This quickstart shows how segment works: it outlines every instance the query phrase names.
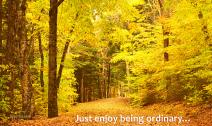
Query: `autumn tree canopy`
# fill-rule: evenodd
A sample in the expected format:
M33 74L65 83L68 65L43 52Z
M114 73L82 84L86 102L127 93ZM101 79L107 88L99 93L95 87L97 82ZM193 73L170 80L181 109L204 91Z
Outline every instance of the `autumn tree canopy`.
M116 97L125 97L130 98L130 104L138 107L160 102L178 101L193 105L207 104L211 104L212 100L212 8L211 0L177 0L79 0L0 0L0 114L0 119L7 119L14 114L20 114L27 115L26 118L30 119L36 115L48 115L48 117L54 117L58 116L58 112L67 112L71 106L76 104L100 99Z

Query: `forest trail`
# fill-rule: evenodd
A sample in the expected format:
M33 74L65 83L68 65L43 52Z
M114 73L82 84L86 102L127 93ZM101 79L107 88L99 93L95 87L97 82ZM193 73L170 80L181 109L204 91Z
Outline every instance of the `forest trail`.
M116 125L129 126L135 126L139 125L148 126L189 126L211 126L212 122L212 110L206 107L189 107L177 102L173 103L160 103L142 107L143 108L136 108L130 107L128 99L124 98L111 98L107 99L100 100L84 103L80 103L70 109L70 112L60 114L59 117L54 118L50 119L44 118L37 119L25 121L14 121L9 123L9 125L14 126L112 126ZM89 117L84 120L88 122L77 122L79 117ZM164 117L168 117L170 123L163 122L166 118ZM98 122L100 118L101 118L101 122ZM152 120L150 123L150 118ZM156 118L157 120L159 122L156 122ZM128 122L125 120L128 119Z

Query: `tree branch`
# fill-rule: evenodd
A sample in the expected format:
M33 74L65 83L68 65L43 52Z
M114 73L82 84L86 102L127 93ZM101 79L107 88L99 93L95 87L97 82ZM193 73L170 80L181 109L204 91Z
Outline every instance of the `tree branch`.
M61 5L64 0L59 0L55 5L50 8L49 13L49 14L53 13L51 12L56 9Z
M65 57L66 59L66 54L67 54L70 41L71 40L68 40L65 45L63 52L61 61L60 66L58 73L57 80L57 88L59 88L60 81L62 76L62 72L64 67Z
M164 12L163 8L164 10L163 5L163 0L158 0L158 1L160 8L160 16L163 16L164 14L164 13L163 10Z

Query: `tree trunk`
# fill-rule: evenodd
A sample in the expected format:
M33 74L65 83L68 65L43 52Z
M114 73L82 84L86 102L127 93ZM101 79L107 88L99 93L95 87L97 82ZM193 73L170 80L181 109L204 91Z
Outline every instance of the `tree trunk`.
M126 72L127 80L128 90L127 88L129 95L131 93L130 86L130 79L129 81L130 73L130 63L128 62L126 62ZM127 97L127 92L125 90L124 97Z
M57 11L57 7L53 9L52 8L56 5L58 1L56 0L50 0L50 4L49 19L49 59L48 66L49 64L48 79L48 117L50 118L59 116L58 115L58 111L57 94Z
M24 57L20 59L22 60L21 67L22 67L21 74L22 72L21 79L22 95L22 110L24 113L24 115L30 118L31 118L31 107L32 91L32 85L30 79L29 64L27 60L28 59L24 59L26 58Z
M3 58L1 54L3 53L2 40L3 35L2 34L2 20L3 14L2 10L3 12L2 5L2 0L0 0L0 65L3 64ZM1 72L1 71L0 70L0 72Z
M44 56L42 46L42 41L41 34L39 31L38 35L39 49L41 62L40 60L41 64L40 62L40 80L41 88L43 89L41 89L43 93L44 91L44 71L43 73L44 67Z
M8 14L7 19L7 35L6 52L6 58L7 64L11 64L15 65L16 62L15 62L17 58L18 57L14 55L17 55L17 48L19 47L15 38L16 34L16 31L15 22L17 18L16 12L17 14L16 5L16 4L14 0L7 0L7 16Z
M169 33L169 32L167 28L166 28L164 24L162 24L162 27L164 39L164 48L167 48L169 45L169 38L165 38L168 37ZM158 0L158 1L160 8L160 16L165 17L167 17L167 15L165 15L164 4L164 0ZM169 56L168 52L164 52L164 59L165 63L167 61L169 61Z
M100 78L100 75L98 75L97 84L98 82L98 95L100 99L104 98L102 96L102 86Z
M111 78L111 65L112 64L108 63L108 79L107 92L107 98L111 97L110 94L111 96L110 92L110 88Z
M91 101L95 100L94 99L94 89L95 88L91 87Z
M62 72L64 67L65 59L67 54L70 41L67 41L64 48L62 56L60 65L58 73L57 82L57 88L59 88L60 80L61 80Z
M81 96L80 95L80 88L81 90L80 86L81 80L81 76L80 69L77 69L75 72L75 74L76 80L78 84L76 84L77 93L79 96L77 99L77 102L80 102L81 97L80 99Z
M82 69L81 74L80 87L80 102L83 103L84 101L84 71Z
M89 88L87 86L85 89L85 98L84 98L87 103L89 100Z
M210 42L208 41L210 37L209 36L208 27L206 22L204 21L203 16L204 16L202 12L203 11L199 11L198 17L202 23L203 27L202 26L202 31L204 35L204 37L206 44L210 46Z
M106 98L107 94L105 93L107 93L106 89L107 89L106 83L105 70L106 72L105 68L105 64L103 60L102 69L102 79L103 77L102 82L102 89L103 93L102 91L103 95L103 98Z
M88 88L84 87L84 95L83 99L84 97L84 102L87 102L87 89Z
M27 35L26 24L27 24L26 17L26 0L23 0L21 4L21 9L20 7L21 13L21 14L18 21L19 21L20 27L20 31L18 32L20 39L19 37L20 45L20 68L19 68L21 72L20 71L21 75L20 81L22 89L22 110L24 115L28 117L26 118L31 118L31 108L32 90L32 85L30 77L30 68L29 64L30 48L31 44L30 46L27 39Z
M15 38L16 35L14 34L16 33L15 28L15 22L17 18L16 12L17 14L16 4L14 0L8 0L6 1L7 9L7 22L6 20L7 26L7 38L6 43L5 56L6 60L5 63L9 65L9 69L11 80L9 80L8 84L9 90L8 95L10 99L10 110L12 114L14 107L14 90L16 77L15 74L16 74L14 69L17 64L17 51L18 47L19 47Z
M165 38L164 41L164 48L167 48L169 45L169 38ZM164 37L168 37L169 33L167 30L167 29L164 28L164 25L163 28L163 35ZM168 52L164 52L164 61L169 61L169 56Z
M31 34L30 32L31 36L29 42L28 46L29 45L28 49L29 47L29 65L35 65L35 57L34 52L35 54L35 49L34 36L35 38L34 33L34 29L35 31L34 26L31 26L31 30L30 28Z
M163 21L162 23L162 28L164 40L163 39L164 47L165 48L167 48L169 45L169 39L168 37L170 32L169 31L167 27ZM165 86L166 90L166 100L168 100L169 96L169 88L171 83L169 82L171 82L171 78L167 77L167 75L164 75L164 79L166 80L166 88ZM169 17L169 15L165 14L164 5L164 0L158 0L160 8L161 14L160 12L160 16L165 17ZM168 62L169 60L169 53L165 51L164 54L164 62Z

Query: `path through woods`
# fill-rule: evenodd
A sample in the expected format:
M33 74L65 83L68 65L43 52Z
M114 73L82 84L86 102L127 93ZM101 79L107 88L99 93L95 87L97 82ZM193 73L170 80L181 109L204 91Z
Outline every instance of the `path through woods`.
M130 107L128 99L124 98L111 98L109 99L104 99L86 103L82 103L72 107L70 112L64 113L59 115L59 117L50 119L44 118L37 119L25 121L14 121L9 123L9 125L16 126L112 126L116 125L131 126L141 125L146 126L178 126L176 125L185 126L211 126L212 122L211 118L212 116L212 110L207 107L189 107L177 102L173 103L163 103L146 106L140 108L136 108ZM88 117L84 121L88 122L75 122L77 118L77 114L79 118L80 117ZM170 122L162 122L167 119L167 116ZM150 121L150 119L155 120L150 123L146 121L148 120ZM129 122L125 122L127 118ZM120 123L121 119L124 122ZM183 122L179 124L180 120ZM97 122L101 119L101 122ZM171 122L175 120L177 122ZM138 116L140 118L140 122L139 120ZM190 122L187 121L190 119ZM143 115L143 120L142 118Z

